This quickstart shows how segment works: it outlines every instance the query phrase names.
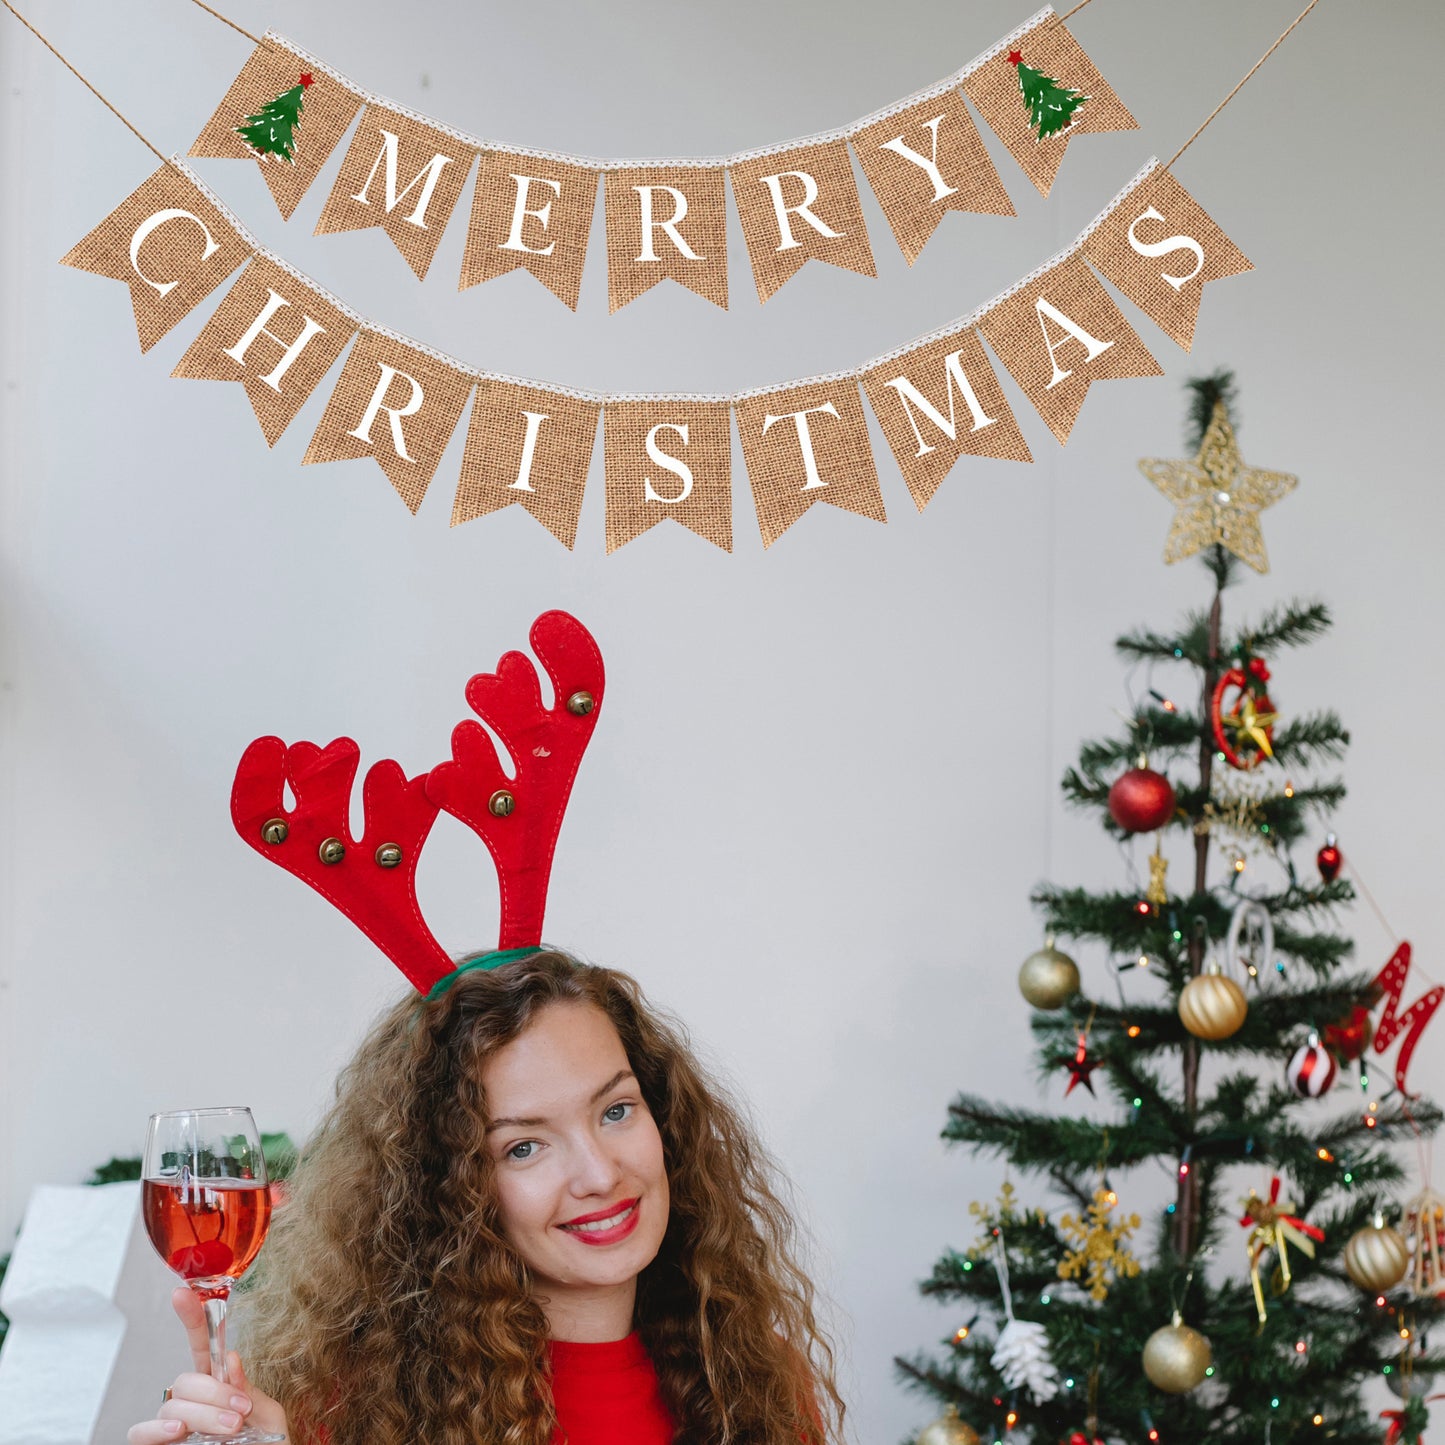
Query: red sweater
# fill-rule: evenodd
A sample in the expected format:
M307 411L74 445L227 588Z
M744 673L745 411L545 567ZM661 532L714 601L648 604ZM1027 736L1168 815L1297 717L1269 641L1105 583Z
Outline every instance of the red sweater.
M581 1343L556 1340L548 1342L552 1365L552 1392L559 1424L558 1445L565 1439L566 1445L672 1445L676 1428L661 1398L655 1369L638 1335L634 1333L619 1342Z

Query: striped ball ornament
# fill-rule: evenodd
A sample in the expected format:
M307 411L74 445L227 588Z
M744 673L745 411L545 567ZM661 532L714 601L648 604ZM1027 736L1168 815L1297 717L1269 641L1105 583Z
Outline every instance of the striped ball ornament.
M1287 1073L1290 1085L1297 1094L1305 1098L1319 1097L1328 1091L1334 1082L1337 1074L1337 1063L1332 1053L1320 1043L1318 1035L1312 1033L1307 1042L1296 1051L1288 1064Z

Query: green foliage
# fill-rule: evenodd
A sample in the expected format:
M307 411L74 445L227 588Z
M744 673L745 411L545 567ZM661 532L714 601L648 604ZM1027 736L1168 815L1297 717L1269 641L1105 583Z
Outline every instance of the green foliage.
M1237 390L1234 372L1229 369L1220 369L1206 376L1189 379L1186 383L1189 400L1185 440L1186 448L1192 452L1198 452L1211 420L1216 404L1223 401L1233 420L1237 415Z
M1041 140L1057 133L1071 123L1075 113L1085 102L1088 97L1061 84L1041 71L1020 63L1016 67L1021 93L1029 114L1031 126Z
M294 130L299 123L304 104L304 86L299 84L277 97L235 129L252 148L262 155L274 155L288 162L294 162Z

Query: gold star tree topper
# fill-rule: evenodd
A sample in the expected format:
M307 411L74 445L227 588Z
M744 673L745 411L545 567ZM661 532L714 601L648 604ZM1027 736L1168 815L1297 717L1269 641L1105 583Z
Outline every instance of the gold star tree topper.
M1139 466L1144 475L1177 506L1163 556L1167 564L1182 560L1213 544L1220 544L1259 573L1268 572L1267 554L1257 515L1296 487L1299 478L1285 473L1249 467L1242 460L1224 401L1217 401L1196 459L1140 459Z

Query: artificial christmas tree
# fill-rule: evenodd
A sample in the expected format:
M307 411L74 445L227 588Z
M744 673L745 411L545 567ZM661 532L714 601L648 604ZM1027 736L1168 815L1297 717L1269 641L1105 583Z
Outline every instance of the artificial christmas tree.
M1194 709L1155 690L1121 737L1087 742L1062 782L1066 801L1095 813L1112 838L1129 838L1109 795L1143 753L1169 782L1177 803L1154 844L1149 885L1105 893L1043 885L1033 895L1047 932L1072 952L1099 945L1080 991L1059 989L1031 1022L1058 1113L1028 1111L961 1094L950 1106L945 1138L997 1156L1038 1190L1017 1210L1008 1184L1002 1210L974 1209L984 1233L972 1247L945 1252L921 1290L955 1306L962 1321L940 1356L897 1360L902 1378L955 1409L986 1441L1250 1445L1327 1440L1342 1445L1414 1440L1426 1423L1424 1392L1445 1356L1421 1348L1426 1330L1445 1310L1436 1276L1407 1273L1405 1173L1393 1147L1434 1131L1440 1111L1403 1091L1405 1053L1390 1098L1362 1094L1370 1012L1386 996L1376 1040L1407 1030L1407 1050L1431 1016L1430 995L1396 1019L1407 944L1379 977L1350 969L1351 940L1328 927L1332 910L1353 898L1351 883L1325 867L1302 878L1290 858L1293 844L1314 848L1344 786L1314 771L1341 758L1348 736L1334 713L1292 717L1269 700L1267 659L1319 637L1330 624L1323 604L1291 604L1227 631L1223 604L1240 556L1256 567L1264 554L1256 532L1241 540L1228 511L1238 500L1220 485L1204 561L1213 586L1209 605L1172 632L1138 631L1117 640L1117 652L1199 699ZM1194 462L1169 464L1208 477L1241 469L1229 422L1230 376L1192 381ZM1175 1181L1172 1200L1155 1212L1152 1247L1129 1252L1131 1170L1162 1163ZM1043 1327L1030 1348L1058 1374L1058 1389L1030 1389L996 1352L1001 1329L1016 1337L1020 1323ZM1061 1070L1113 1097L1117 1109L1076 1108L1083 1093L1064 1094ZM1167 886L1164 847L1193 855L1187 889ZM1364 1395L1372 1377L1405 1394L1386 1416ZM1352 1087L1320 1100L1340 1059ZM1035 1206L1062 1201L1073 1211L1059 1217Z

